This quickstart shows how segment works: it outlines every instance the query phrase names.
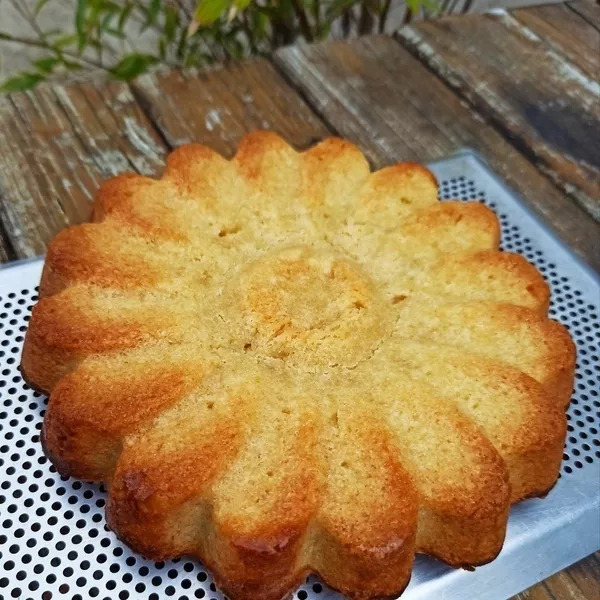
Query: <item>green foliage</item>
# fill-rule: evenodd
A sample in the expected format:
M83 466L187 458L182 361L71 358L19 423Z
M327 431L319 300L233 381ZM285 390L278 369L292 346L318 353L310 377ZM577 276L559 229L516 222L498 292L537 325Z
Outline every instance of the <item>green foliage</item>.
M194 15L194 19L200 26L213 24L223 13L229 5L229 0L201 0L197 6Z
M134 78L147 70L149 66L157 62L157 58L152 55L137 53L132 53L124 57L111 71L112 74L115 78L123 80L130 80Z
M43 79L42 75L36 73L24 72L5 81L3 83L0 87L0 91L5 92L13 92L24 91L33 88L37 83Z
M60 63L59 59L55 57L48 57L33 61L32 65L36 67L38 72L41 74L47 74L52 73L53 69Z
M63 30L43 31L37 20L40 13L52 10L59 0L39 0L30 14L33 28L38 34L37 38L26 39L15 37L0 28L0 40L24 43L43 49L45 55L32 62L29 70L5 81L0 87L0 91L11 92L29 89L41 81L78 69L100 69L110 76L122 80L130 80L145 72L154 64L161 63L174 67L200 66L217 61L225 61L257 54L268 54L278 47L300 41L319 41L328 36L334 23L342 23L338 28L344 35L383 31L392 0L225 0L199 0L191 16L181 9L177 0L73 0L72 24ZM431 10L439 0L405 0L411 16L421 8Z

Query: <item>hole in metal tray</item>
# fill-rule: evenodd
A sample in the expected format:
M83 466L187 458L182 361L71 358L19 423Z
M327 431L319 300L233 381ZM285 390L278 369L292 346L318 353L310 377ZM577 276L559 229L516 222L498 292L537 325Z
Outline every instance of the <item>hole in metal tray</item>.
M568 411L568 431L563 458L562 474L569 474L585 465L600 460L600 438L598 426L600 419L600 397L598 391L600 387L600 331L596 325L599 318L597 307L584 301L582 292L573 285L568 277L558 272L556 265L549 261L535 245L521 230L517 224L509 222L508 217L479 189L474 181L460 177L440 182L440 200L457 199L482 202L494 210L500 218L502 229L502 249L523 255L539 269L551 287L551 297L550 316L567 327L577 346L578 357L574 392Z

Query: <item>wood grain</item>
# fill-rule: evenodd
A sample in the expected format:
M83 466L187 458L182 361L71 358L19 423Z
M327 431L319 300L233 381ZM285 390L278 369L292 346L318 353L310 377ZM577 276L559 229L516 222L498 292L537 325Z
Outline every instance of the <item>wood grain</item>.
M276 71L270 63L260 59L233 64L229 67L198 71L172 71L143 76L134 85L136 96L149 113L169 145L173 147L192 141L208 145L227 156L232 155L240 138L246 133L255 129L272 129L296 146L302 148L329 134L328 130L299 96Z
M5 231L3 222L2 218L2 214L1 209L0 212L0 265L15 259L16 257ZM0 181L0 209L2 204L2 199L4 192L1 179Z
M512 11L511 14L514 18L547 43L556 51L563 54L567 59L581 69L592 79L597 78L600 73L600 31L565 4L555 4Z
M361 145L376 167L401 159L434 160L468 145L480 151L490 163L535 208L580 255L599 267L600 259L596 244L599 237L599 226L543 176L528 160L403 48L388 38L368 38L349 45L337 44L281 50L276 57L277 64L302 91L330 126L326 126L268 61L258 60L202 72L162 73L142 77L132 90L151 119L147 118L128 87L115 82L104 86L92 84L39 88L34 92L0 98L0 141L4 150L0 158L0 216L18 256L36 255L58 229L88 217L90 201L101 179L126 169L154 175L161 170L167 149L189 141L201 141L230 156L244 132L260 127L274 129L301 149L335 130ZM597 554L517 596L518 600L597 600L600 572ZM543 17L515 18L538 36L543 36L583 70L586 59L573 39L552 30L558 22L546 10ZM13 256L13 250L0 239L0 262Z
M12 250L6 240L0 237L0 264L5 263L13 259L14 257Z
M103 86L90 83L65 86L39 86L35 91L0 97L0 141L3 151L0 155L0 216L17 258L42 254L48 241L63 227L88 219L92 200L101 180L122 171L137 171L152 175L162 168L165 147L141 111L126 85L113 82Z
M545 172L596 218L600 218L600 116L597 109L600 86L597 82L522 23L504 11L497 11L492 14L445 18L404 28L399 31L399 38L453 88L502 131Z
M575 12L583 17L588 22L600 31L600 7L596 0L577 0L577 1L568 3L568 7Z
M487 124L413 56L392 39L375 35L348 43L328 42L318 45L286 48L277 52L275 60L293 82L299 87L323 118L342 135L358 143L377 167L400 160L433 161L465 147L471 147L480 152L488 162L526 201L580 256L599 269L600 257L598 246L600 231L598 224L545 177L495 130Z
M600 598L600 551L596 553L572 566L565 571L573 580L582 593L585 600L592 600Z

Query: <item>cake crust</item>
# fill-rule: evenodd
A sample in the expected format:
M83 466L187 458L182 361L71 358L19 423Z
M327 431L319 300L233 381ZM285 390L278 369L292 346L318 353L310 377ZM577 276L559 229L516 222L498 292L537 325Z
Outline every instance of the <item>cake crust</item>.
M549 289L540 273L521 256L499 251L500 226L494 213L480 203L438 202L436 178L420 164L402 163L371 173L364 155L348 141L331 138L300 154L270 131L246 135L231 161L194 143L173 151L160 181L125 173L102 184L94 205L93 222L66 229L50 243L42 276L40 298L33 310L20 364L27 383L51 396L42 431L43 448L61 474L108 484L107 523L133 549L156 561L187 554L199 557L231 600L280 600L312 572L353 600L399 596L409 582L415 552L427 553L455 567L471 568L493 560L502 547L511 503L547 494L557 480L566 430L564 409L573 387L575 348L566 329L548 318Z

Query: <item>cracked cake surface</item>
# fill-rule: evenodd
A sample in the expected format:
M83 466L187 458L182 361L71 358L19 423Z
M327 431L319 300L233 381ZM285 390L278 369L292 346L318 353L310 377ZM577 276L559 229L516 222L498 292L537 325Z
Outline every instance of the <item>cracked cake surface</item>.
M94 205L93 222L64 229L49 245L37 304L33 310L22 357L22 372L31 385L51 395L42 434L45 451L61 473L108 484L107 520L111 528L136 551L157 561L189 553L203 561L232 600L277 600L288 595L311 571L351 598L367 600L399 594L408 583L415 552L428 553L454 566L471 567L493 560L502 547L510 505L525 498L544 495L557 480L566 429L564 409L573 386L575 351L567 330L547 317L549 290L541 274L521 256L499 251L499 223L493 212L480 203L438 202L435 176L417 163L399 163L372 173L361 151L345 140L330 138L301 153L271 132L255 132L244 137L231 161L198 144L175 149L160 181L127 173L103 183Z

